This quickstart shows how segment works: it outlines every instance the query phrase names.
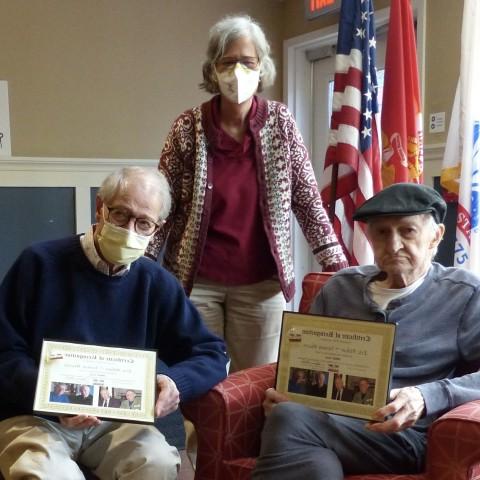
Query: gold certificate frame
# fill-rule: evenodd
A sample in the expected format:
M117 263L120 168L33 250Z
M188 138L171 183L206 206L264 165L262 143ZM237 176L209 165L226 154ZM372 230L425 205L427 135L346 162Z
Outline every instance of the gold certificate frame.
M33 411L43 414L72 415L85 414L107 419L114 419L126 422L153 423L156 388L156 361L157 355L155 351L111 347L43 340Z
M289 312L284 312L279 352L276 385L277 391L286 394L290 400L301 403L321 411L364 419L371 419L372 413L387 403L389 394L396 325L391 323L382 323Z

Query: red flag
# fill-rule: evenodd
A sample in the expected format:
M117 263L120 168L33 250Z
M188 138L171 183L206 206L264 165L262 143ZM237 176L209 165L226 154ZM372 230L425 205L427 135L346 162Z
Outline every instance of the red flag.
M327 183L322 189L322 199L327 204L334 202L335 215L332 221L337 235L348 257L350 265L373 263L373 254L364 233L362 225L352 220L354 209L381 189L380 156L375 115L378 111L377 98L377 84L375 62L375 31L372 1L342 0L337 47L332 119L329 137L329 145L326 153L324 179ZM338 168L338 176L332 174Z
M412 10L409 0L392 0L391 5L386 54L384 85L381 119L382 135L382 177L384 187L399 182L423 183L423 120L421 110L416 49L414 24Z

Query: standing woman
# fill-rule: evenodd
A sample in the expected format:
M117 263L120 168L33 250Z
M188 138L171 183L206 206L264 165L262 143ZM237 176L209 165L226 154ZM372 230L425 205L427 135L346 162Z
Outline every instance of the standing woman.
M180 115L173 124L162 152L159 167L169 180L173 198L171 213L164 227L158 231L146 253L154 259L164 247L164 264L182 283L210 329L225 339L232 359L231 371L276 360L282 315L285 305L293 296L295 287L291 251L291 211L293 211L312 250L324 271L335 271L348 265L322 204L314 174L305 146L292 116L285 105L256 96L256 92L274 83L275 67L270 56L270 47L261 28L247 16L228 16L211 28L201 87L214 95L211 100Z

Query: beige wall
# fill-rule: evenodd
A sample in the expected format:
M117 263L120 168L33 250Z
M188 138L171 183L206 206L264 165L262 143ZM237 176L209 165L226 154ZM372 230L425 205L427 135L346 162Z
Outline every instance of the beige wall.
M428 130L428 113L446 112L447 129L450 118L454 95L459 73L459 60L461 27L463 6L463 0L427 0L425 71L425 96L424 101L425 131L425 145L439 144L445 142L447 133L440 133L430 134ZM304 0L286 0L285 9L284 37L289 38L313 31L338 22L338 14L329 15L310 21L305 19L304 12ZM390 6L390 0L376 0L374 4L376 10Z
M426 69L425 74L425 114L440 112L446 112L447 129L444 133L429 134L428 129L428 124L425 125L425 144L445 143L453 104L454 97L459 75L460 63L460 52L463 0L428 0L427 5Z
M196 87L201 80L201 69L209 27L225 14L242 12L250 14L263 24L281 69L283 4L277 0L0 0L0 79L8 81L9 88L12 146L12 154L18 156L49 156L111 158L157 158L171 122L182 111L209 98ZM277 83L266 95L280 99L282 83Z
M196 87L201 80L201 67L209 27L224 14L242 12L250 14L262 23L271 42L279 72L276 85L265 94L271 98L281 99L282 40L315 30L338 21L338 14L311 21L304 20L304 0L147 0L0 0L0 79L9 81L12 154L18 156L104 157L113 158L157 158L171 122L182 111L209 98ZM425 116L429 113L445 111L449 120L459 68L459 54L462 0L427 0L427 28ZM446 134L429 134L425 127L425 145L444 143ZM376 10L390 5L390 0L376 0Z

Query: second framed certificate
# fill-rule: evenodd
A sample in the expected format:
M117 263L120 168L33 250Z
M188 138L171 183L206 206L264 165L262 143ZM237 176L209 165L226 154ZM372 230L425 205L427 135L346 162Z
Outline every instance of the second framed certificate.
M366 419L370 419L373 412L388 402L395 333L395 324L364 321L289 312L284 312L278 362L276 389L285 394L292 400L326 412Z

